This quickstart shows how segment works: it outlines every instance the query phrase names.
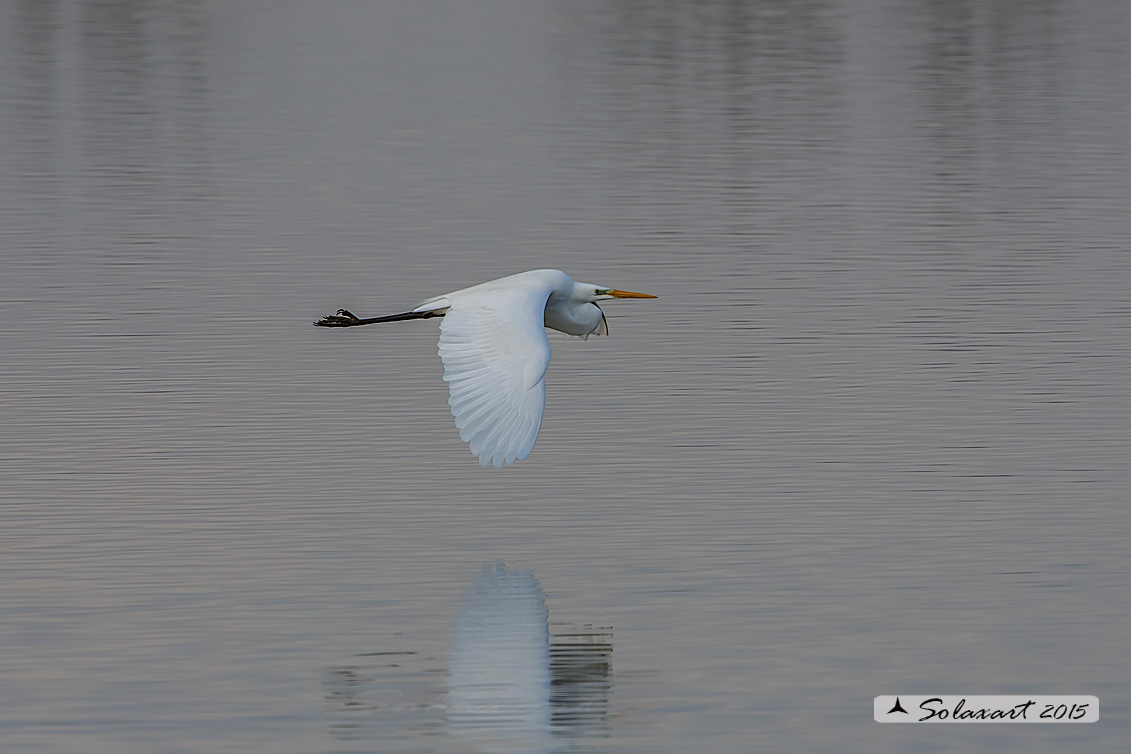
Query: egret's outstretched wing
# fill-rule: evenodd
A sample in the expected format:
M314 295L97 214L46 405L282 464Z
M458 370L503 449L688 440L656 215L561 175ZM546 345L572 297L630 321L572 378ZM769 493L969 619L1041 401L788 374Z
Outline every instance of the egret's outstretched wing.
M474 289L447 295L449 306L440 326L441 333L438 352L445 366L444 380L449 383L451 411L463 440L470 443L471 452L479 457L481 467L491 464L496 468L528 457L538 434L545 402L544 375L551 357L544 327L545 306L550 293L550 286L492 287L479 286Z

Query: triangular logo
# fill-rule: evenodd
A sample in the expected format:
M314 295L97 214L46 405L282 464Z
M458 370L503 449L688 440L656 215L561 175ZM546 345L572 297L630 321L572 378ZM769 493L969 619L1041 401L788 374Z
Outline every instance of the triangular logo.
M910 714L902 706L899 697L897 697L895 703L895 704L891 710L889 710L887 714L891 714L896 712L900 712L904 714Z

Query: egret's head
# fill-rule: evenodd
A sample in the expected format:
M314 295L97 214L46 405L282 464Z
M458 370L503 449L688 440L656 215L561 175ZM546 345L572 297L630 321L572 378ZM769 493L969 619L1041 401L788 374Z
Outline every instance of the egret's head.
M585 287L583 289L586 300L593 301L605 300L615 298L631 298L650 299L658 297L649 294L633 292L599 286L600 285L578 284Z

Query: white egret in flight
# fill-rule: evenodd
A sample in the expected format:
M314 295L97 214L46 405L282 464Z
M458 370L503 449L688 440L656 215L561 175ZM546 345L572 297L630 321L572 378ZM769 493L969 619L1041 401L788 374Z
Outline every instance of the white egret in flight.
M445 367L443 379L449 383L451 411L462 440L470 443L470 451L479 457L480 465L498 468L529 456L539 431L545 403L545 373L551 356L545 327L576 336L609 333L605 317L596 301L617 298L657 298L650 295L574 281L562 271L545 269L521 273L424 300L410 312L362 319L343 309L314 323L324 327L344 327L442 316L438 353Z

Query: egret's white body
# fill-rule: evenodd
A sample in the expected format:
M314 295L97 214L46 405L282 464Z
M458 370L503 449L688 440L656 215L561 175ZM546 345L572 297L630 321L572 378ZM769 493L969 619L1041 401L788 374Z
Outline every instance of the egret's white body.
M529 456L539 431L545 403L545 374L551 357L545 327L576 336L609 333L604 315L596 301L614 298L650 298L654 296L576 282L563 272L549 269L525 272L431 298L420 303L411 313L362 320L343 310L314 324L334 327L443 316L438 352L445 366L444 379L449 383L451 411L461 436L483 465L498 468Z

